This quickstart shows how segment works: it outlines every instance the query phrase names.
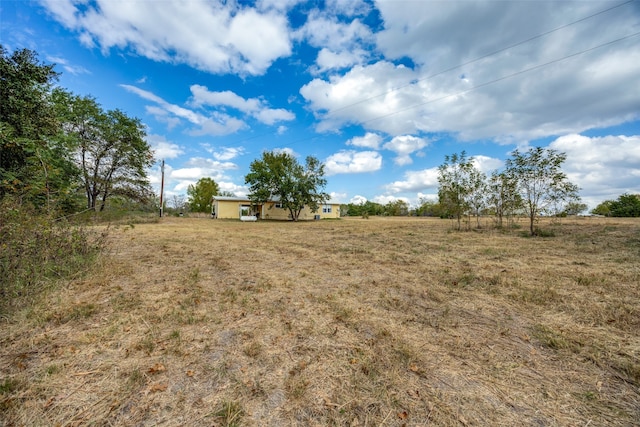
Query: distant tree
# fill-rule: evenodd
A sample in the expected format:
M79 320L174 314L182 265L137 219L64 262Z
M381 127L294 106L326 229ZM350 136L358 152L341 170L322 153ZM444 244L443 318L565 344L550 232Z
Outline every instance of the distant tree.
M183 212L187 206L187 200L184 194L176 194L178 195L173 194L170 200L172 208L179 212Z
M587 210L588 208L587 204L579 202L580 201L570 201L565 207L563 214L575 216Z
M503 217L509 219L515 215L522 205L522 199L518 191L517 184L517 180L513 177L505 173L499 173L495 170L489 178L487 189L487 202L492 208L496 217L498 227L503 227Z
M611 216L616 217L640 217L640 195L634 195L625 193L610 203Z
M605 200L596 206L591 212L592 214L597 215L607 216L607 217L611 216L611 204L614 202L611 200Z
M218 196L231 197L235 197L235 194L233 192L224 190L226 191L223 191L219 192Z
M256 204L264 203L274 198L278 198L283 207L289 210L292 221L297 221L304 206L309 206L312 212L316 212L320 204L329 199L329 195L322 191L326 185L326 180L324 176L324 164L314 157L310 156L306 158L306 162L304 166L298 163L294 156L284 152L264 152L261 159L253 161L250 166L250 173L245 176L245 183L250 185L249 199Z
M207 212L211 210L212 197L219 194L219 185L211 178L205 177L198 180L198 182L194 185L189 185L187 189L188 203L192 212Z
M533 237L536 233L534 226L535 221L541 213L548 212L550 208L562 201L578 200L578 187L567 180L566 174L562 172L561 167L566 159L566 154L550 149L535 147L524 153L517 150L513 152L512 158L507 159L505 173L512 179L516 180L518 191L522 197L524 210L529 218L530 226L530 233Z
M442 209L440 205L437 201L430 200L422 197L419 201L419 206L415 210L415 215L420 216L440 217L442 214Z
M475 191L481 176L473 163L473 158L467 158L465 150L458 154L449 155L445 156L445 163L438 167L439 198L439 202L447 216L451 216L457 220L457 229L461 230L461 219L463 215L468 215L472 208L471 203L471 198Z
M409 206L407 202L399 199L388 203L384 206L384 214L390 216L407 216L409 212Z

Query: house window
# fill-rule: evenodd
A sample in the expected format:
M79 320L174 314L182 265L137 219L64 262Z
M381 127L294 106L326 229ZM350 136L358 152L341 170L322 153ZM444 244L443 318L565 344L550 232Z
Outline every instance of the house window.
M323 213L331 213L332 211L332 206L330 205L323 205Z
M275 205L276 208L283 208L282 202L276 202Z

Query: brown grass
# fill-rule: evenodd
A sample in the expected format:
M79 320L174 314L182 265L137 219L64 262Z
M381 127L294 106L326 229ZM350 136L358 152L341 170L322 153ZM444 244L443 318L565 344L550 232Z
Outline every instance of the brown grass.
M355 219L298 223L268 222L249 223L193 218L165 218L159 223L122 227L110 233L110 252L90 274L46 295L40 303L4 319L0 330L0 425L223 426L361 426L432 425L631 426L640 420L640 225L639 221L584 218L544 224L556 237L534 238L492 230L453 232L449 221L430 219Z

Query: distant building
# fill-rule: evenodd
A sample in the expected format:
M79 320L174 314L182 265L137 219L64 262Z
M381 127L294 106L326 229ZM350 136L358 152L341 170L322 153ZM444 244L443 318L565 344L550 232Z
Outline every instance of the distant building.
M234 219L253 220L257 219L288 220L292 220L289 210L281 206L278 200L272 200L262 204L254 205L248 198L219 196L214 196L212 202L212 218L221 219ZM340 203L333 201L329 201L324 204L319 204L317 212L312 212L308 206L304 207L299 216L299 220L313 220L315 219L340 218Z

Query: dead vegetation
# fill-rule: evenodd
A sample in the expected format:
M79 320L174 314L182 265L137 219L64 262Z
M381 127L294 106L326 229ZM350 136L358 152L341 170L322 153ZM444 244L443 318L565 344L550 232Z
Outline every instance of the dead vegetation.
M362 219L293 223L271 222L245 223L206 219L166 218L158 223L122 227L109 233L110 252L90 274L44 296L41 302L4 319L0 333L0 426L55 425L327 426L434 425L631 426L640 420L640 225L637 221L582 218L544 225L555 237L526 239L516 231L452 232L450 222L433 219Z

